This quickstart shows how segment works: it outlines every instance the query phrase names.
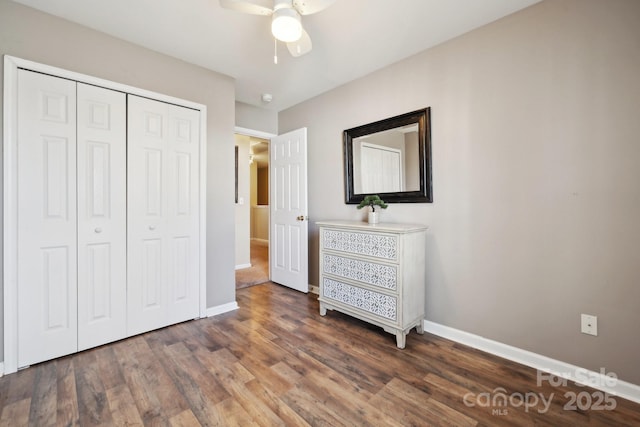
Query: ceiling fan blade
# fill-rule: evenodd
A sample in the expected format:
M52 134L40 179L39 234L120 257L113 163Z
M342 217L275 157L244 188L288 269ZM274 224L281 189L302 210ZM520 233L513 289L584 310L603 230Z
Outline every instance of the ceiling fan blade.
M310 37L306 31L302 28L302 34L299 40L292 42L287 42L287 47L292 56L298 57L307 53L312 50L312 43Z
M315 13L320 11L328 7L336 1L334 0L293 0L293 5L296 10L302 15L307 15Z
M263 15L268 16L274 12L271 7L273 4L273 0L219 0L219 5L223 8L243 13L258 15Z

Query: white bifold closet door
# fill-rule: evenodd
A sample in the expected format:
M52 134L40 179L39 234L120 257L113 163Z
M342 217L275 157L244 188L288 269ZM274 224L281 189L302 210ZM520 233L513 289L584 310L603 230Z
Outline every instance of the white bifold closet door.
M179 322L199 317L199 203L198 199L199 189L199 111L132 95L128 95L128 316L128 334L132 335Z
M199 111L57 77L20 69L18 73L17 182L17 277L18 368L179 322L199 317L199 202L199 150L200 138Z
M126 100L123 94L21 69L18 76L18 227L18 367L57 357L125 336L126 278L126 219L125 152Z
M126 94L104 88L78 83L77 163L78 231L78 351L83 350L126 337L127 284L126 279L126 233L127 229L126 206Z

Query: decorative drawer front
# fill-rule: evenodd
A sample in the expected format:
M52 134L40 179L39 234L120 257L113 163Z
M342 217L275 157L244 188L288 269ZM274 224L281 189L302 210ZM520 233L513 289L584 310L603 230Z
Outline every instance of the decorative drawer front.
M328 249L356 254L370 256L390 260L396 260L398 251L398 237L393 235L386 235L371 233L365 233L328 229L323 229L322 240L322 247Z
M393 290L397 290L397 266L393 265L384 265L371 262L327 254L324 254L322 267L324 273L332 274L341 277L359 281L365 283L378 287Z
M386 295L340 282L324 277L323 280L323 297L335 300L361 310L395 321L397 318L397 301L396 297Z

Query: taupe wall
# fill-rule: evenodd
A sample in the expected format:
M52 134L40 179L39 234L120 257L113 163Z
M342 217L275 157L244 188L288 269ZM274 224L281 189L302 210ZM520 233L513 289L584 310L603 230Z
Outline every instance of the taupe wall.
M207 308L235 301L234 252L234 223L234 112L235 108L234 79L160 54L6 0L0 0L0 54L7 54L42 63L185 99L207 105L208 120L207 135L207 159L208 163L207 196Z
M314 221L328 219L364 219L364 213L344 203L342 170L342 130L425 107L431 106L434 204L394 204L381 213L383 221L428 223L426 313L429 320L593 370L604 368L627 381L640 385L640 309L640 145L637 140L640 133L640 3L636 0L548 0L279 113L279 131L283 133L306 125L309 139L310 283L318 285L318 240ZM598 315L599 337L580 334L580 312Z
M264 109L240 102L235 102L235 108L236 120L235 122L236 126L243 128L275 135L278 133L278 116L277 112Z

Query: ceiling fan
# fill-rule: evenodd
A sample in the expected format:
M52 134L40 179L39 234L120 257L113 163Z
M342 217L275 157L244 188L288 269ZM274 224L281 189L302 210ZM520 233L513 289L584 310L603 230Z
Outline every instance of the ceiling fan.
M298 57L307 53L312 50L312 43L310 37L301 25L301 15L309 15L320 11L331 5L336 0L219 0L220 6L227 9L249 14L271 16L272 22L271 28L273 36L278 40L286 43L291 56ZM274 55L274 62L277 63L277 55Z

